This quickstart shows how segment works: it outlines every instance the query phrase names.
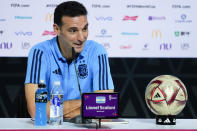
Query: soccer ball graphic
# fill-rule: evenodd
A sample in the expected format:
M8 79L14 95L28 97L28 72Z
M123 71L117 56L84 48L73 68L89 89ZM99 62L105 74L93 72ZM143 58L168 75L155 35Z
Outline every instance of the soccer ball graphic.
M176 115L182 111L186 104L186 102L188 98L187 91L184 84L181 81L181 80L174 76L168 75L162 75L157 77L156 77L152 80L151 80L146 89L145 94L145 100L147 105L152 112L157 115Z

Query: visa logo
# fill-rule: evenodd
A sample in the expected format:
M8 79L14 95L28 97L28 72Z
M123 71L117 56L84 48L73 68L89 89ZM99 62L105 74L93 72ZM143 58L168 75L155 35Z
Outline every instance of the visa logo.
M101 103L99 104L104 103L106 102L106 97L102 96L97 96L96 99L96 103Z
M21 31L20 32L16 32L14 33L18 36L32 36L32 32L25 32Z
M99 16L101 17L96 17L96 20L99 21L112 21L113 19L113 18L109 16L107 17Z

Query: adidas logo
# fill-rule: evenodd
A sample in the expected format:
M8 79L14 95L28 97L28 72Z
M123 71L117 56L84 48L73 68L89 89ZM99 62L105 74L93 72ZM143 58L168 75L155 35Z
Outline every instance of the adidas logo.
M168 118L163 122L166 123L171 123L169 119Z
M158 98L161 97L159 93L157 93L154 97L154 98Z
M59 75L62 75L60 68L59 68L55 70L52 72Z

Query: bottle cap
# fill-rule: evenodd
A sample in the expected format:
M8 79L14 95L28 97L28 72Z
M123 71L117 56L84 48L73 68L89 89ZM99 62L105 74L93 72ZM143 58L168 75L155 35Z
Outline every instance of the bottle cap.
M44 82L44 80L40 80L40 82L38 86L40 88L45 88L46 86Z
M56 81L55 80L54 85L59 86L60 86L60 81Z

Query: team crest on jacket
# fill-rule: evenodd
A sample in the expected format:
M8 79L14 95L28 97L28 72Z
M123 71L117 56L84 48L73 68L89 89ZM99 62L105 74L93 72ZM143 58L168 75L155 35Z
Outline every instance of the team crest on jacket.
M78 75L81 79L85 79L88 75L88 71L87 66L86 64L82 64L78 66Z

